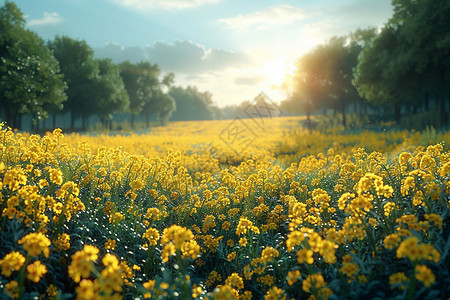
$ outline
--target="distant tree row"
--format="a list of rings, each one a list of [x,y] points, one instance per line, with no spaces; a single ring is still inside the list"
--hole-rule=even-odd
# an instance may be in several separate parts
[[[150,118],[155,118],[162,123],[166,122],[179,104],[180,108],[176,119],[186,119],[191,112],[194,119],[212,119],[209,109],[212,104],[212,95],[207,92],[200,92],[194,87],[182,88],[173,86],[175,76],[171,73],[162,76],[159,66],[148,62],[132,63],[127,61],[117,65],[109,59],[94,59],[93,49],[84,41],[75,40],[65,36],[56,36],[53,40],[46,43],[35,33],[25,28],[25,21],[19,8],[12,1],[7,1],[0,9],[0,118],[5,120],[10,127],[22,128],[21,120],[24,114],[31,115],[34,128],[44,119],[52,115],[52,127],[55,127],[56,114],[63,114],[70,118],[70,130],[76,130],[76,120],[81,120],[82,128],[86,130],[90,116],[97,115],[105,127],[109,127],[115,113],[128,113],[130,117],[130,125],[134,126],[135,115],[144,116],[148,126]]]
[[[380,109],[391,113],[396,121],[400,121],[402,109],[412,113],[430,110],[430,99],[437,99],[441,127],[448,124],[448,111],[446,103],[449,99],[450,73],[450,0],[393,0],[394,14],[380,31],[373,28],[364,30],[360,29],[344,37],[333,37],[326,43],[319,46],[297,60],[295,74],[287,80],[284,87],[288,90],[289,96],[282,104],[284,109],[290,111],[300,111],[309,117],[313,112],[321,109],[325,111],[331,109],[342,114],[342,126],[347,126],[346,111],[350,105],[364,111],[369,107]]]

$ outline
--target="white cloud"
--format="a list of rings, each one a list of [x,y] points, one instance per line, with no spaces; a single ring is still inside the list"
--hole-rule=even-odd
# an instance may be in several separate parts
[[[146,11],[155,9],[174,10],[192,8],[209,4],[215,4],[221,1],[219,0],[116,0],[114,1],[124,6],[135,8],[139,10],[144,10]]]
[[[135,47],[123,47],[117,44],[109,44],[102,48],[95,48],[95,54],[97,58],[110,58],[117,62],[121,62],[127,60],[134,62],[144,61],[146,60],[159,65],[164,72],[171,72],[187,74],[197,74],[205,72],[217,71],[244,66],[250,66],[253,62],[252,57],[242,52],[235,52],[212,48],[208,49],[201,45],[188,41],[178,41],[172,44],[159,41],[145,48]]]
[[[264,29],[274,25],[282,25],[291,24],[297,21],[302,20],[308,17],[306,13],[300,9],[289,5],[278,5],[267,8],[264,10],[258,11],[245,15],[238,15],[237,17],[231,18],[219,19],[219,22],[224,23],[230,27],[235,29],[242,30],[250,28],[255,26],[259,29]]]
[[[243,52],[236,52],[213,48],[209,48],[191,41],[177,41],[170,43],[160,41],[146,47],[124,47],[118,44],[109,44],[104,47],[94,49],[96,58],[111,58],[117,63],[127,60],[134,62],[145,61],[158,64],[163,73],[175,72],[175,85],[186,86],[190,85],[198,87],[201,91],[210,91],[213,95],[213,100],[220,106],[231,104],[238,104],[245,100],[250,100],[262,91],[268,91],[271,87],[267,85],[260,69],[261,59],[267,59],[269,55],[265,53]]]
[[[28,22],[28,26],[35,26],[52,25],[60,23],[63,20],[61,16],[56,12],[48,13],[50,12],[44,12],[44,17],[39,19],[33,19],[29,21]]]

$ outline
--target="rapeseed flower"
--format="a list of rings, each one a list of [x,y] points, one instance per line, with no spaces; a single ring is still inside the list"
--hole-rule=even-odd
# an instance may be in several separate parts
[[[299,264],[307,263],[308,264],[313,264],[314,260],[313,255],[313,251],[309,249],[301,249],[296,252],[297,256],[297,260]]]
[[[435,281],[435,277],[431,270],[426,266],[424,265],[417,265],[415,268],[415,277],[420,281],[427,287],[431,286]]]
[[[24,265],[25,261],[25,257],[21,254],[19,252],[13,251],[6,255],[5,256],[0,262],[1,274],[7,277],[11,276],[12,272],[15,271],[19,271],[22,266]]]
[[[239,290],[244,288],[244,285],[243,280],[239,275],[238,273],[233,273],[225,280],[225,284],[235,288]]]
[[[33,263],[28,265],[27,268],[27,277],[30,281],[39,282],[42,276],[46,273],[47,273],[47,269],[45,265],[41,264],[40,261],[36,261]]]
[[[40,233],[31,233],[21,238],[18,242],[19,245],[23,244],[23,248],[27,251],[28,255],[32,256],[32,257],[40,255],[42,252],[47,257],[49,257],[49,247],[51,243],[50,241],[44,234]]]

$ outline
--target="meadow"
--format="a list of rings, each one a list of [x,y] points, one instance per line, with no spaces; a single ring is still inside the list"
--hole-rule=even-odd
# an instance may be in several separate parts
[[[450,295],[450,180],[449,132],[424,131],[308,131],[302,127],[304,120],[296,116],[270,119],[241,119],[217,121],[175,122],[140,133],[65,134],[58,128],[41,136],[11,130],[2,126],[0,132],[0,292],[1,297],[16,299],[382,299],[448,299]]]

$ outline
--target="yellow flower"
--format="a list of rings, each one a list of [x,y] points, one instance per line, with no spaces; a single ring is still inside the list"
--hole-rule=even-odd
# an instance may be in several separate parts
[[[150,280],[144,283],[143,284],[144,288],[146,288],[148,290],[153,290],[155,284],[155,280]]]
[[[11,281],[5,284],[5,290],[9,296],[16,300],[19,296],[19,291],[20,291],[18,282],[14,280]]]
[[[116,212],[111,215],[110,215],[109,219],[109,223],[112,223],[117,224],[125,218],[124,215],[118,212]]]
[[[227,260],[231,262],[232,260],[236,258],[236,252],[233,251],[233,253],[232,251],[229,255],[228,253]]]
[[[299,231],[294,231],[290,233],[289,233],[287,237],[286,244],[288,252],[293,250],[295,246],[300,245],[305,238],[305,234]]]
[[[27,182],[27,175],[25,174],[25,170],[20,167],[14,167],[16,168],[7,171],[4,175],[3,181],[3,185],[8,185],[11,191],[15,191],[19,189],[21,185],[25,185]]]
[[[95,290],[94,282],[90,281],[92,280],[83,279],[75,290],[77,295],[76,299],[79,300],[91,300],[98,299],[98,296]]]
[[[286,279],[287,279],[289,286],[291,286],[300,279],[301,279],[301,274],[299,270],[294,270],[296,271],[289,271]]]
[[[166,244],[163,249],[161,253],[161,256],[163,260],[163,262],[167,262],[168,261],[170,256],[175,255],[176,251],[176,249],[175,245],[171,242],[167,244]]]
[[[68,234],[64,233],[60,234],[59,234],[57,238],[53,240],[53,244],[56,251],[65,251],[69,249],[70,247],[70,237]]]
[[[384,244],[387,249],[393,249],[399,245],[401,241],[401,239],[398,234],[394,234],[396,233],[392,234],[391,234],[385,237],[383,241]]]
[[[177,225],[173,225],[168,228],[163,229],[163,234],[161,240],[161,244],[165,245],[166,244],[172,241],[174,244],[176,249],[180,249],[182,244],[187,241],[192,240],[194,237],[192,231],[181,226]]]
[[[18,252],[13,251],[15,252],[11,252],[4,257],[0,262],[1,271],[2,275],[6,276],[7,277],[11,276],[12,272],[14,271],[18,271],[22,267],[25,262],[25,257],[21,254]]]
[[[46,291],[48,296],[48,297],[53,298],[57,296],[58,294],[58,289],[55,285],[51,284],[47,287]]]
[[[264,297],[265,300],[285,300],[286,298],[286,296],[285,291],[275,286],[273,286],[266,294]]]
[[[216,282],[220,282],[222,279],[221,275],[217,272],[213,270],[209,275],[207,280],[205,284],[210,287],[214,285]]]
[[[426,266],[424,265],[417,265],[415,268],[415,277],[420,281],[427,287],[431,286],[435,281],[435,277],[431,270]]]
[[[47,257],[49,257],[49,247],[51,243],[49,239],[43,234],[39,232],[40,233],[31,233],[25,236],[17,242],[19,243],[17,244],[23,244],[23,248],[27,251],[28,255],[32,256],[33,257],[41,254],[42,252]]]
[[[267,247],[262,251],[261,258],[264,263],[266,263],[273,258],[275,258],[279,256],[279,252],[275,248],[269,247]]]
[[[80,282],[81,278],[87,278],[90,276],[92,269],[92,265],[91,261],[95,261],[98,257],[99,249],[93,246],[89,245],[85,245],[83,249],[79,251],[72,255],[72,261],[68,268],[68,272],[70,277],[76,282]]]
[[[246,246],[248,242],[249,241],[245,238],[240,238],[239,241],[240,246],[242,247],[246,247]]]
[[[194,284],[192,288],[192,298],[194,298],[194,299],[200,296],[202,293],[203,292],[201,287]]]
[[[421,260],[431,260],[437,263],[440,259],[440,254],[438,250],[434,246],[430,244],[419,244],[418,237],[413,236],[404,240],[397,249],[396,254],[398,259],[399,258],[405,257],[414,262],[417,262]]]
[[[238,273],[233,273],[226,279],[225,284],[238,289],[242,289],[244,288],[244,284],[242,279],[239,275]]]
[[[183,243],[181,247],[182,255],[183,258],[189,258],[196,259],[200,253],[200,247],[195,240],[191,240],[184,243]]]
[[[306,279],[304,281],[303,279],[302,287],[303,291],[307,292],[311,292],[313,290],[318,290],[321,288],[326,286],[326,283],[323,277],[320,273],[316,273],[318,274],[314,274],[308,275]]]
[[[237,226],[236,233],[237,235],[246,234],[248,230],[249,230],[257,234],[261,234],[260,233],[259,229],[255,226],[253,224],[251,221],[244,217],[241,217],[239,222]]]
[[[438,229],[442,229],[443,223],[442,217],[438,214],[437,214],[431,213],[433,214],[426,214],[424,215],[425,219],[426,219],[433,223]]]
[[[359,268],[357,264],[353,262],[345,262],[339,270],[340,272],[344,274],[348,277],[350,278],[352,277],[358,272]]]
[[[309,249],[301,249],[297,251],[297,260],[299,264],[305,263],[310,264],[312,264],[314,261],[313,255],[313,251]]]
[[[155,246],[156,246],[160,237],[158,230],[154,228],[151,228],[147,229],[145,233],[144,233],[142,238],[144,239],[145,238],[149,240],[150,245]]]
[[[50,179],[51,182],[57,185],[61,185],[63,181],[62,174],[62,172],[58,169],[51,168],[49,171]]]
[[[27,267],[27,278],[32,281],[37,282],[39,282],[40,278],[46,273],[47,273],[47,269],[45,265],[41,264],[40,261],[36,261],[32,264],[29,264]]]
[[[116,246],[116,240],[108,239],[107,242],[104,243],[104,248],[107,250],[114,250]]]

